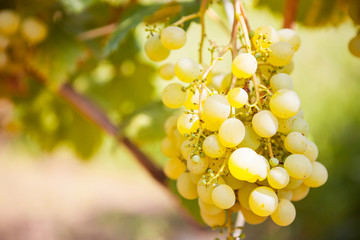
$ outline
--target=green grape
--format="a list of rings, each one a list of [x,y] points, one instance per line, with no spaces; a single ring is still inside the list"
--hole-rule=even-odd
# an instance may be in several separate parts
[[[241,53],[237,56],[236,56],[232,63],[232,73],[238,78],[248,78],[252,76],[256,71],[257,67],[257,61],[255,57],[249,53]]]
[[[274,28],[270,26],[261,26],[256,29],[254,33],[253,41],[256,47],[257,48],[261,47],[257,41],[260,37],[261,36],[266,36],[265,40],[261,46],[264,48],[268,48],[272,43],[275,43],[279,41],[279,37],[278,34]]]
[[[292,190],[288,189],[284,188],[286,189],[279,189],[277,192],[278,198],[280,199],[284,199],[291,200],[293,196],[293,194]]]
[[[261,137],[266,138],[272,137],[277,132],[278,128],[278,121],[277,119],[270,111],[266,110],[262,110],[254,115],[253,120],[252,118],[252,123],[254,131]]]
[[[175,65],[175,75],[182,81],[186,83],[189,83],[195,80],[199,77],[200,73],[200,69],[199,64],[192,59],[188,58],[182,58],[178,60]]]
[[[145,45],[145,50],[146,54],[152,61],[156,61],[156,62],[165,60],[169,55],[170,54],[170,50],[164,47],[161,42],[160,40],[160,36],[156,34],[156,35],[151,36],[146,42]]]
[[[287,186],[289,182],[289,175],[285,169],[281,167],[275,167],[270,170],[268,176],[268,182],[272,188],[279,189],[281,189]]]
[[[11,10],[1,10],[0,13],[0,33],[5,36],[9,36],[15,34],[17,31],[19,26],[20,20],[20,16],[19,18],[18,14]]]
[[[274,92],[275,92],[281,89],[287,89],[292,90],[293,88],[293,82],[291,78],[288,74],[283,73],[279,73],[271,77],[270,81],[270,85],[273,91]]]
[[[207,170],[209,163],[209,159],[206,157],[200,157],[199,155],[195,155],[192,157],[189,155],[187,159],[187,168],[191,174],[197,175],[202,174]]]
[[[173,132],[177,127],[177,122],[178,116],[173,116],[175,115],[168,117],[165,122],[164,125],[164,130],[167,135],[169,135],[173,133]]]
[[[218,134],[221,144],[226,147],[231,148],[236,147],[244,139],[245,133],[245,128],[243,124],[239,119],[233,118],[229,118],[222,123],[219,130],[219,134]]]
[[[284,167],[290,176],[295,178],[298,179],[304,179],[310,176],[312,171],[312,165],[309,159],[303,155],[299,154],[292,154],[286,158],[284,165]]]
[[[278,31],[278,33],[280,41],[282,41],[290,43],[294,48],[295,52],[298,51],[299,48],[301,44],[301,39],[298,33],[295,31],[291,29],[286,28]]]
[[[225,224],[226,220],[226,216],[225,211],[221,211],[221,212],[215,215],[210,215],[204,212],[205,211],[200,211],[201,216],[204,221],[208,226],[212,227],[221,226]]]
[[[175,74],[175,68],[174,70],[175,66],[174,65],[170,63],[166,63],[161,66],[160,65],[159,72],[160,77],[164,79],[165,80],[172,80],[170,79],[174,78]]]
[[[47,35],[47,31],[48,31],[46,26],[43,22],[38,19],[31,17],[24,19],[21,25],[21,32],[26,41],[30,42],[28,43],[36,44],[41,42],[45,39]]]
[[[272,44],[269,48],[271,51],[268,59],[269,63],[274,66],[284,66],[290,63],[293,57],[295,52],[294,48],[290,43],[282,41]]]
[[[264,216],[259,216],[252,212],[252,211],[245,208],[241,206],[240,209],[241,212],[245,220],[248,224],[254,225],[259,224],[263,222],[267,219],[267,216],[263,217]]]
[[[186,33],[182,28],[174,26],[168,26],[170,27],[166,27],[161,33],[161,38],[160,38],[163,45],[167,48],[171,50],[176,50],[181,48],[185,45],[186,41]]]
[[[191,179],[190,173],[186,173],[186,172],[180,175],[177,180],[177,189],[180,195],[186,199],[192,200],[190,199],[196,199],[198,196],[196,184],[195,185]]]
[[[199,119],[197,114],[190,114],[182,113],[179,117],[177,121],[177,128],[179,132],[183,135],[193,133],[191,132],[196,132],[199,127]]]
[[[203,107],[203,113],[204,121],[208,120],[208,121],[217,123],[225,121],[228,118],[230,114],[231,108],[229,103],[225,96],[221,95],[212,95],[205,100]]]
[[[296,211],[294,205],[287,199],[280,199],[278,206],[274,213],[271,214],[271,218],[277,225],[282,226],[287,226],[291,224],[295,219],[296,215]]]
[[[262,186],[263,187],[258,187],[252,191],[249,197],[249,204],[250,208],[256,215],[263,216],[268,216],[272,214],[277,209],[278,203],[278,198],[276,194],[272,189],[268,187]]]
[[[165,175],[169,178],[175,180],[183,173],[184,173],[186,169],[186,165],[178,158],[171,158],[165,163],[164,170]]]
[[[360,34],[358,34],[358,35],[350,40],[348,47],[351,54],[357,57],[360,57]]]
[[[224,155],[226,151],[226,148],[220,143],[219,136],[216,134],[212,134],[205,138],[202,145],[202,149],[206,155],[212,158],[218,158]]]
[[[209,204],[203,201],[199,198],[198,201],[199,206],[201,211],[208,215],[214,215],[218,214],[224,210],[218,207],[213,204]]]
[[[199,198],[204,202],[210,204],[214,204],[213,200],[212,199],[212,192],[215,187],[216,187],[216,183],[214,181],[209,184],[210,185],[205,185],[202,180],[203,179],[200,179],[197,185],[197,191],[199,195]],[[217,182],[220,184],[225,184],[225,181],[221,178],[219,178]]]
[[[286,89],[282,89],[274,93],[270,100],[270,107],[271,111],[276,117],[281,118],[289,118],[295,115],[299,112],[301,104],[298,96],[294,91]]]
[[[0,35],[0,52],[2,52],[6,49],[9,44],[9,39],[5,37],[1,34]]]
[[[312,163],[312,171],[311,175],[303,180],[303,184],[309,187],[315,188],[318,187],[322,186],[327,181],[328,175],[327,169],[326,169],[324,165],[319,162],[315,162],[317,161],[313,162]]]
[[[251,126],[245,126],[245,134],[244,138],[240,144],[239,147],[245,147],[250,148],[256,150],[260,145],[260,141],[261,137],[256,134],[256,133]]]
[[[230,186],[232,189],[237,190],[245,186],[247,182],[239,180],[232,176],[230,172],[228,175],[224,175],[223,178],[225,180],[226,184]]]
[[[254,189],[258,187],[258,185],[253,183],[246,183],[246,185],[242,188],[238,190],[238,192],[237,196],[241,206],[242,207],[248,210],[250,210],[249,201],[249,197],[251,193]]]
[[[279,165],[279,160],[276,158],[271,158],[269,161],[269,163],[271,167],[275,167]]]
[[[306,136],[309,132],[309,126],[307,122],[302,118],[300,118],[294,117],[294,121],[291,130],[293,132],[299,132]]]
[[[310,161],[314,162],[317,159],[318,155],[318,149],[315,143],[309,140],[307,140],[306,149],[302,154],[307,157]]]
[[[303,184],[301,184],[301,185],[294,189],[292,189],[293,195],[292,199],[290,200],[293,201],[299,201],[305,198],[308,194],[310,190],[311,189],[307,186]]]
[[[215,205],[220,208],[223,209],[228,209],[232,207],[235,203],[235,194],[232,188],[229,186],[225,184],[221,184],[213,189],[212,194],[212,199]]]
[[[175,142],[168,137],[165,137],[162,141],[160,145],[161,152],[166,156],[172,158],[172,157],[176,157],[180,155],[179,149],[177,147]]]
[[[257,153],[253,150],[249,148],[239,148],[234,151],[230,156],[228,163],[228,167],[230,171],[231,174],[236,178],[240,180],[247,181],[257,176],[258,173],[259,161]]]
[[[244,89],[237,87],[230,90],[227,95],[227,98],[231,106],[236,108],[240,108],[244,106],[248,101],[248,96],[247,92]]]
[[[291,129],[294,123],[295,117],[290,117],[292,118],[277,118],[278,120],[279,125],[278,130],[278,132],[284,133],[285,134],[289,134],[291,131]]]
[[[186,101],[187,96],[186,92],[183,91],[183,86],[180,84],[176,83],[172,83],[168,85],[164,88],[161,97],[164,104],[164,105],[170,108],[178,108],[182,106],[183,106]]]
[[[290,177],[288,185],[287,184],[286,189],[290,190],[293,189],[297,188],[298,187],[302,184],[303,180],[292,178],[294,177]]]
[[[289,74],[290,75],[293,71],[295,67],[295,64],[293,60],[291,60],[290,63],[289,63],[284,66],[283,67],[280,71],[281,72],[287,74]]]
[[[284,141],[284,145],[286,149],[287,150],[292,153],[297,153],[301,154],[304,153],[307,147],[307,144],[308,140],[299,132],[291,132],[291,133],[287,135]]]

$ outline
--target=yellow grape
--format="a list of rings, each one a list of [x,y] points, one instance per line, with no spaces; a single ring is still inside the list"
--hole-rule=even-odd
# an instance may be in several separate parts
[[[304,179],[310,176],[310,175],[312,171],[312,165],[309,159],[303,155],[299,154],[292,154],[286,158],[284,165],[284,167],[289,174],[289,176],[293,177],[297,179]]]
[[[279,37],[278,34],[274,28],[266,25],[267,26],[262,26],[257,28],[254,33],[253,41],[257,49],[258,48],[260,47],[258,42],[257,41],[260,37],[261,36],[267,36],[265,37],[265,41],[262,45],[263,48],[267,48],[273,43],[275,43],[279,41]]]
[[[247,147],[256,150],[260,145],[260,141],[261,137],[256,134],[256,133],[251,126],[245,126],[245,134],[244,138],[240,144],[239,147]]]
[[[260,216],[268,216],[272,214],[276,209],[278,205],[278,198],[276,194],[272,189],[268,187],[262,186],[263,187],[258,187],[252,191],[249,197],[249,201],[250,209],[256,214]]]
[[[247,181],[255,176],[257,176],[258,171],[259,161],[257,153],[253,150],[249,148],[239,148],[234,151],[230,156],[228,163],[228,167],[231,174],[236,178],[240,180],[244,180]]]
[[[279,39],[280,41],[284,41],[289,43],[294,47],[295,53],[300,47],[301,43],[301,39],[298,33],[292,29],[286,28],[278,31]]]
[[[274,92],[275,92],[281,89],[287,89],[292,90],[293,88],[293,82],[291,78],[288,74],[283,73],[279,73],[271,77],[270,81],[270,85],[273,91]]]
[[[293,57],[295,52],[294,48],[290,43],[282,41],[272,44],[269,48],[271,51],[268,60],[270,64],[277,67],[282,66],[284,66],[290,63]]]
[[[303,199],[308,195],[310,188],[307,186],[303,184],[300,185],[300,186],[292,190],[293,194],[293,196],[291,200],[292,201],[299,201]]]
[[[303,118],[295,117],[294,118],[294,122],[291,129],[292,132],[299,132],[306,136],[309,132],[309,126],[307,122]]]
[[[232,207],[235,203],[235,194],[232,188],[229,186],[225,184],[221,184],[214,188],[212,192],[212,199],[215,205],[220,208],[223,209],[228,209]]]
[[[201,211],[208,215],[214,215],[218,214],[224,210],[218,207],[213,204],[209,204],[203,201],[199,198],[198,201],[199,206]]]
[[[162,93],[161,97],[164,104],[166,106],[170,108],[178,108],[182,106],[186,101],[187,96],[186,92],[183,91],[183,87],[181,84],[175,83],[171,83],[165,87]]]
[[[293,125],[294,121],[294,118],[292,117],[290,118],[278,118],[279,127],[278,128],[278,132],[284,133],[285,134],[289,134]]]
[[[178,116],[173,115],[173,116],[168,117],[165,122],[164,125],[164,130],[167,135],[169,135],[173,133],[173,132],[177,127],[177,122]]]
[[[160,145],[161,152],[166,156],[171,158],[172,157],[176,157],[180,155],[179,149],[177,147],[175,141],[168,137],[165,137],[162,141]]]
[[[19,26],[20,20],[20,16],[19,18],[18,14],[11,10],[1,10],[0,13],[0,33],[5,36],[9,36],[15,34],[17,31]]]
[[[212,95],[205,100],[203,107],[203,113],[204,121],[208,120],[214,122],[222,122],[226,120],[229,117],[231,109],[230,104],[224,95]]]
[[[228,175],[224,175],[223,178],[225,180],[226,184],[230,186],[232,189],[237,190],[245,186],[247,182],[239,180],[232,176],[230,172]]]
[[[307,144],[305,145],[307,145],[306,149],[302,154],[307,157],[310,161],[314,162],[317,159],[318,155],[319,152],[317,147],[315,143],[309,140],[307,140]]]
[[[244,89],[237,87],[230,90],[227,95],[227,98],[231,106],[236,108],[240,108],[244,106],[248,101],[248,96],[247,92]]]
[[[279,189],[277,192],[277,193],[279,199],[284,199],[291,200],[293,196],[293,194],[292,190],[286,188],[284,189]]]
[[[252,123],[254,131],[260,136],[266,138],[272,137],[277,132],[278,126],[278,121],[277,119],[270,111],[266,110],[262,110],[254,115],[253,120],[252,118]]]
[[[186,33],[182,28],[174,26],[168,26],[170,27],[166,27],[161,33],[161,38],[160,38],[163,45],[167,48],[171,50],[176,50],[181,48],[185,45],[186,41]]]
[[[200,160],[198,161],[194,161],[193,157],[190,157],[190,154],[189,157],[187,159],[187,168],[191,174],[193,174],[197,175],[202,174],[207,170],[209,163],[209,159],[206,157],[200,157]]]
[[[322,186],[326,182],[328,178],[328,174],[327,170],[324,165],[319,162],[315,162],[312,162],[312,171],[311,175],[303,180],[303,184],[310,187],[314,188]]]
[[[180,148],[181,152],[181,154],[186,160],[189,155],[194,149],[195,140],[190,141],[190,139],[189,141],[188,139],[183,142],[182,143]]]
[[[164,170],[165,175],[169,178],[174,180],[178,178],[181,174],[185,172],[186,168],[186,166],[184,162],[183,162],[178,158],[171,158],[165,163]]]
[[[249,53],[241,53],[237,56],[236,56],[232,63],[232,73],[238,78],[248,78],[252,76],[256,71],[257,67],[257,61],[255,57]]]
[[[170,54],[170,50],[164,47],[160,40],[160,36],[158,35],[154,35],[147,39],[147,40],[145,44],[145,50],[146,54],[152,61],[156,61],[156,62],[165,60],[169,55]]]
[[[211,227],[222,226],[225,224],[226,220],[226,215],[224,210],[219,213],[215,215],[210,215],[204,212],[205,211],[200,211],[200,214],[202,218],[207,225]]]
[[[287,199],[280,199],[278,206],[274,213],[271,214],[271,218],[277,225],[282,226],[287,226],[291,224],[295,219],[296,215],[296,211],[294,205]]]
[[[185,198],[190,200],[192,199],[196,199],[198,196],[196,184],[195,185],[191,179],[190,173],[182,173],[177,180],[177,189],[180,195]]]
[[[303,180],[294,178],[292,177],[290,177],[288,185],[287,184],[286,189],[294,189],[298,187],[302,184]]]
[[[183,135],[193,133],[191,132],[196,132],[199,127],[199,119],[197,114],[187,114],[183,112],[179,117],[177,121],[177,128],[179,132]]]
[[[238,190],[238,192],[237,196],[240,203],[242,207],[248,210],[250,210],[249,201],[249,197],[251,193],[254,189],[258,187],[258,185],[253,183],[247,183],[244,187]]]
[[[267,219],[267,216],[263,217],[264,216],[259,216],[252,212],[252,211],[245,208],[241,206],[240,209],[241,212],[245,220],[248,224],[250,224],[254,225],[259,224],[263,222]]]
[[[291,60],[290,63],[286,64],[288,65],[283,66],[283,67],[280,71],[280,72],[288,74],[290,74],[294,71],[295,65],[294,60]]]
[[[276,117],[281,118],[289,118],[294,116],[299,112],[301,104],[300,100],[298,96],[294,91],[286,89],[281,89],[274,93],[270,100],[270,107],[271,111]]]
[[[174,78],[175,74],[174,64],[168,63],[164,64],[159,67],[159,73],[160,77],[164,79],[165,80],[172,80],[170,79]]]
[[[226,150],[226,148],[220,143],[219,136],[216,134],[212,134],[205,138],[202,145],[202,149],[206,155],[212,158],[218,158],[224,155]]]
[[[36,44],[41,42],[46,38],[47,34],[47,28],[45,24],[40,20],[36,18],[30,17],[25,19],[24,19],[21,26],[21,31],[23,36],[29,43]]]
[[[245,133],[245,129],[244,125],[239,119],[233,118],[229,118],[222,123],[219,129],[219,135],[218,133],[219,139],[220,141],[223,146],[230,148],[236,147],[244,139]]]
[[[202,180],[203,179],[200,179],[197,185],[197,191],[199,195],[199,198],[206,203],[210,204],[214,204],[212,198],[212,192],[215,187],[216,187],[216,184],[213,180],[209,185],[205,185]],[[220,184],[225,184],[225,181],[221,178],[219,178],[217,182]]]
[[[292,153],[297,153],[301,154],[304,153],[307,147],[307,143],[308,141],[306,137],[304,136],[299,132],[291,132],[291,133],[287,135],[284,141],[284,145],[287,151],[291,152]]]
[[[274,167],[276,168],[272,168],[269,172],[267,180],[271,187],[277,189],[281,189],[287,186],[289,182],[289,175],[286,170],[282,167]]]
[[[178,60],[175,65],[175,75],[182,81],[186,83],[189,83],[195,80],[199,77],[200,73],[200,69],[199,64],[192,59],[188,58],[182,58]]]

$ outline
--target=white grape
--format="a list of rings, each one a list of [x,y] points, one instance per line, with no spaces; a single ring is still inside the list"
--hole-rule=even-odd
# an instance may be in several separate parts
[[[248,78],[252,76],[256,71],[257,67],[257,62],[255,57],[249,53],[241,53],[237,56],[236,56],[232,63],[232,73],[238,78]]]
[[[296,188],[292,189],[293,195],[292,199],[290,200],[293,201],[299,201],[305,198],[308,194],[310,190],[311,189],[307,186],[303,184],[302,184]]]
[[[267,48],[273,43],[275,43],[279,41],[279,37],[278,34],[274,28],[270,26],[262,26],[260,27],[259,27],[255,30],[253,39],[254,39],[255,46],[258,48],[260,47],[258,42],[257,41],[260,37],[261,36],[266,36],[262,45],[263,48]]]
[[[291,129],[292,132],[299,132],[306,136],[309,132],[309,126],[307,122],[302,118],[296,118],[295,116],[294,121],[294,122]]]
[[[204,212],[205,211],[200,211],[201,216],[204,221],[207,225],[211,227],[220,226],[224,225],[226,221],[226,216],[225,211],[221,211],[221,212],[215,215],[210,215]]]
[[[299,112],[301,104],[300,100],[298,96],[294,91],[286,89],[282,89],[274,93],[270,100],[270,107],[271,111],[276,117],[281,118],[289,118],[295,115]]]
[[[276,194],[272,189],[268,187],[262,186],[263,187],[258,187],[252,191],[249,197],[249,205],[251,210],[256,214],[260,216],[268,216],[272,214],[276,209],[278,205],[278,198]]]
[[[284,66],[290,63],[294,55],[295,51],[294,47],[289,43],[287,42],[281,41],[273,44],[269,47],[271,51],[268,59],[269,63],[274,66]]]
[[[229,186],[225,184],[221,184],[213,189],[212,194],[212,199],[215,205],[220,208],[223,209],[228,209],[232,207],[235,203],[235,194],[232,188]]]
[[[284,145],[287,151],[291,152],[292,153],[297,153],[301,154],[305,152],[307,147],[307,143],[308,141],[305,136],[304,136],[299,132],[291,132],[291,133],[287,135],[284,141]]]
[[[177,128],[179,132],[183,135],[193,133],[191,132],[196,132],[199,127],[199,119],[197,114],[193,114],[189,113],[190,114],[182,113],[179,117],[177,121]]]
[[[219,139],[222,145],[229,148],[236,147],[244,139],[245,133],[245,128],[243,124],[239,119],[233,118],[229,118],[222,123],[219,129]]]
[[[197,188],[196,183],[195,185],[191,179],[190,174],[191,173],[182,173],[177,180],[177,189],[180,195],[183,197],[187,199],[195,199],[198,197]]]
[[[303,155],[299,154],[292,154],[286,158],[284,165],[284,167],[289,174],[289,176],[293,177],[297,179],[304,179],[310,176],[312,171],[312,165],[309,159]]]
[[[277,119],[270,111],[266,110],[262,110],[254,115],[253,120],[252,118],[252,123],[254,131],[260,136],[266,138],[272,137],[277,132],[278,126],[278,121]]]
[[[175,68],[174,64],[168,63],[164,64],[159,67],[159,73],[160,77],[166,80],[172,80],[170,79],[174,78],[175,74],[175,69],[173,68]]]
[[[182,58],[178,60],[175,65],[175,75],[182,81],[186,83],[189,83],[195,80],[199,77],[200,73],[200,69],[199,64],[192,59],[188,58]]]
[[[161,38],[160,38],[163,45],[167,48],[171,50],[176,50],[181,48],[185,45],[186,41],[186,33],[182,28],[174,26],[168,26],[170,27],[166,27],[161,33]]]
[[[319,162],[315,162],[312,162],[312,171],[311,175],[303,180],[303,184],[310,187],[314,188],[322,186],[326,182],[328,178],[328,174],[327,170],[324,165]]]
[[[224,95],[212,95],[205,100],[203,107],[203,117],[213,122],[222,122],[226,120],[229,117],[231,109],[230,104]]]
[[[11,10],[1,10],[0,13],[0,33],[5,36],[9,36],[15,34],[17,31],[19,26],[20,20],[20,16],[19,18],[18,14]]]
[[[171,158],[165,163],[164,170],[165,175],[169,178],[174,180],[178,178],[181,174],[185,172],[186,168],[186,165],[178,158]]]
[[[240,144],[239,147],[247,147],[256,150],[260,145],[260,141],[261,137],[258,135],[256,133],[251,126],[245,126],[245,134],[244,138]]]
[[[293,88],[293,82],[291,78],[288,74],[283,73],[279,73],[271,77],[270,81],[270,85],[274,92],[275,92],[281,89],[287,89],[292,90]]]
[[[183,87],[181,84],[175,83],[171,83],[165,87],[162,93],[161,98],[164,105],[170,108],[178,108],[182,106],[186,101],[187,96],[186,92],[183,91]]]
[[[287,186],[289,182],[289,175],[285,169],[281,167],[274,167],[276,168],[272,168],[269,172],[267,180],[271,187],[277,189],[281,189]]]
[[[289,43],[293,46],[295,51],[299,51],[298,50],[300,47],[301,43],[301,39],[298,33],[292,29],[286,28],[278,31],[279,40],[282,41],[284,41]]]
[[[153,61],[157,61],[156,62],[165,60],[169,55],[170,54],[170,50],[164,47],[160,40],[160,36],[158,35],[152,35],[145,43],[145,52],[148,57]]]
[[[259,224],[263,222],[267,219],[267,215],[266,217],[260,216],[257,215],[250,210],[247,209],[241,206],[240,209],[243,216],[245,220],[248,224],[252,224],[253,225]]]
[[[271,218],[277,225],[282,226],[287,226],[291,224],[295,219],[296,215],[296,210],[293,204],[289,200],[285,199],[280,199],[280,201],[277,208],[274,213],[271,214]]]
[[[217,134],[213,134],[205,138],[204,142],[203,140],[202,148],[205,154],[210,157],[214,158],[218,158],[224,155],[226,150],[226,149],[221,143]]]
[[[231,106],[236,108],[240,108],[244,106],[248,101],[248,96],[247,92],[244,89],[237,87],[230,90],[227,95],[227,98]]]

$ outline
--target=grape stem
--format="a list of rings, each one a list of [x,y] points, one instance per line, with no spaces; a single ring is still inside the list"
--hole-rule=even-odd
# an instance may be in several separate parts
[[[177,21],[170,25],[177,26],[184,24],[187,21],[194,19],[200,16],[200,12],[199,12],[185,16],[182,16],[180,20]]]
[[[205,28],[205,15],[207,3],[207,0],[202,0],[201,3],[199,14],[200,15],[201,33],[201,37],[199,49],[199,63],[202,64],[202,53],[204,42],[205,37],[206,33]]]
[[[299,0],[286,0],[283,13],[284,17],[283,28],[289,28],[293,29],[295,26],[296,19],[298,7],[298,4]]]
[[[272,147],[271,140],[271,138],[268,138],[268,146],[269,154],[270,158],[274,158]]]

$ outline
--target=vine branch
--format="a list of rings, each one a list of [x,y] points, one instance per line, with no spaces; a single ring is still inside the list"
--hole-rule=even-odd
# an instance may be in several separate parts
[[[296,19],[297,15],[298,5],[299,0],[286,0],[284,8],[284,17],[283,28],[289,28],[293,29],[295,26]]]

